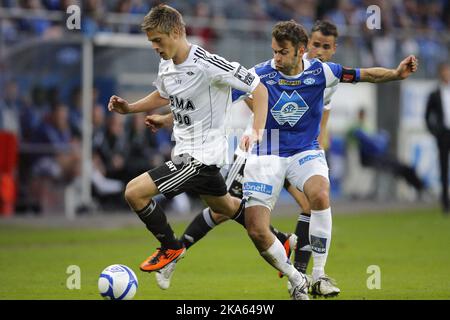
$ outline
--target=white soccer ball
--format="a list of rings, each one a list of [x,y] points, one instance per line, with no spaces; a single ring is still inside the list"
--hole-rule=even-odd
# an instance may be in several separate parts
[[[104,299],[113,300],[131,300],[136,293],[138,285],[138,280],[134,272],[128,267],[124,265],[115,264],[109,266],[102,271],[99,278],[98,283],[98,288],[101,295]]]

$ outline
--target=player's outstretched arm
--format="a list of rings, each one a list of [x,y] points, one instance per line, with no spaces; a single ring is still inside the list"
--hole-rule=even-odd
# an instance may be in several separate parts
[[[169,100],[161,97],[158,91],[156,90],[152,92],[152,93],[136,102],[131,104],[123,98],[113,95],[110,99],[107,110],[117,112],[121,114],[136,113],[142,112],[146,112],[165,106],[169,104]]]
[[[402,80],[408,78],[412,73],[416,72],[419,64],[417,59],[414,55],[410,55],[400,62],[397,69],[389,69],[380,67],[368,68],[360,68],[360,82],[365,82],[378,83],[398,80]]]
[[[254,116],[253,125],[252,136],[244,136],[241,142],[241,147],[244,151],[248,151],[254,142],[258,141],[258,143],[262,139],[266,122],[267,115],[268,109],[268,92],[266,88],[263,84],[259,83],[255,89],[252,93],[253,99],[253,110]]]

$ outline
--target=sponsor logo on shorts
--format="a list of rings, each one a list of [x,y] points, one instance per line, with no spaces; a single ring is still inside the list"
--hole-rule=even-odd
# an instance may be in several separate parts
[[[251,194],[248,192],[256,192],[263,193],[269,195],[273,194],[272,193],[273,187],[270,185],[265,184],[257,182],[245,182],[243,188],[245,196]]]
[[[323,159],[324,157],[323,153],[319,153],[314,155],[309,155],[304,157],[300,159],[299,160],[299,165],[302,165],[309,161],[319,158]]]
[[[317,237],[313,235],[311,235],[311,248],[314,252],[322,254],[326,253],[326,247],[327,239],[325,238]]]
[[[167,161],[166,164],[170,170],[170,171],[175,172],[173,171],[177,171],[177,169],[173,162],[171,161]]]

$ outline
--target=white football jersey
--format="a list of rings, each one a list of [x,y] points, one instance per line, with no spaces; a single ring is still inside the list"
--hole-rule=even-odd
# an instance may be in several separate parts
[[[174,155],[186,153],[204,164],[221,166],[226,162],[228,145],[225,131],[225,120],[232,102],[231,93],[231,87],[246,92],[253,92],[260,80],[258,76],[251,73],[238,63],[229,61],[215,54],[211,54],[204,49],[196,45],[192,45],[187,59],[181,64],[175,65],[172,60],[161,60],[159,67],[158,76],[154,83],[161,96],[170,100],[170,107],[174,117],[174,126],[173,131],[176,143],[174,150]]]

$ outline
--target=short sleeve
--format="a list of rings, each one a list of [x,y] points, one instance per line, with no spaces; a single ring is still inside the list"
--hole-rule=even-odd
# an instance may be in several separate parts
[[[322,64],[326,80],[326,86],[327,88],[332,87],[336,85],[340,82],[340,80],[342,73],[342,65],[330,62],[328,62]]]
[[[159,75],[158,76],[154,82],[153,83],[153,84],[156,88],[162,98],[169,99],[169,96],[165,89],[163,82]]]

